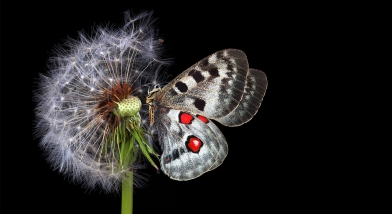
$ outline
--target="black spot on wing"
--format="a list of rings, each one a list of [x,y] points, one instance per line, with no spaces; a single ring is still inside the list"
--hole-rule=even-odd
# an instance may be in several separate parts
[[[171,160],[173,161],[179,158],[180,155],[178,149],[174,149],[171,154],[172,154],[172,156]]]
[[[168,163],[175,160],[179,158],[181,154],[185,153],[184,147],[183,149],[182,147],[178,149],[175,149],[169,154],[164,157],[165,158],[165,162]]]
[[[227,65],[227,70],[232,71],[233,71],[233,65],[230,61]]]
[[[180,92],[186,92],[188,89],[187,85],[184,83],[180,81],[175,84],[175,85]]]
[[[204,59],[199,62],[199,66],[203,68],[209,65],[208,58],[206,58]]]
[[[209,69],[208,70],[208,71],[212,78],[214,78],[219,77],[219,73],[218,68],[214,67]]]
[[[204,100],[197,98],[195,98],[195,102],[194,103],[195,107],[201,111],[204,111],[205,105],[206,104]]]
[[[221,83],[222,81],[222,85],[225,85],[232,79],[230,78],[224,77],[226,78],[222,78]],[[225,87],[227,86],[223,86]]]
[[[188,75],[193,77],[196,82],[198,83],[204,80],[205,79],[204,76],[202,76],[201,72],[193,69],[194,70],[191,70],[188,74]]]
[[[215,56],[219,59],[223,58],[223,51],[220,51],[216,53],[217,55]]]

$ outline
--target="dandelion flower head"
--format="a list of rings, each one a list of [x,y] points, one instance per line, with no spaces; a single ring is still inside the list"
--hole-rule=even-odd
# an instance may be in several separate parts
[[[130,167],[122,166],[117,146],[111,141],[112,132],[119,126],[120,117],[135,114],[126,107],[130,105],[140,106],[141,124],[150,133],[154,131],[150,129],[145,118],[149,107],[139,102],[144,102],[150,84],[159,84],[162,78],[161,71],[168,62],[162,59],[162,45],[156,34],[156,31],[152,25],[153,21],[150,13],[143,13],[134,17],[126,13],[126,22],[122,28],[116,29],[105,27],[99,27],[93,30],[95,35],[90,36],[80,33],[78,40],[69,40],[64,47],[57,48],[55,55],[51,57],[47,74],[40,76],[38,88],[34,96],[37,102],[36,113],[37,118],[36,127],[36,135],[41,138],[40,145],[54,169],[58,170],[76,182],[80,183],[87,188],[94,188],[99,187],[106,192],[118,191],[121,186],[121,179],[124,172],[140,168],[138,162]],[[146,138],[152,146],[152,138],[146,133]],[[134,185],[138,185],[137,178]]]

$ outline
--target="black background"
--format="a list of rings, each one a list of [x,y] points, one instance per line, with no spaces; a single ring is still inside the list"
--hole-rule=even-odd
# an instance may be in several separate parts
[[[303,5],[279,3],[275,5],[263,4],[247,4],[240,1],[232,5],[228,0],[216,7],[207,3],[187,2],[172,5],[162,0],[157,3],[137,1],[76,1],[46,2],[29,1],[6,4],[2,2],[1,29],[1,213],[120,213],[121,197],[115,194],[103,194],[98,191],[89,191],[71,183],[61,175],[50,168],[38,146],[39,139],[33,139],[32,132],[35,106],[32,96],[38,74],[46,72],[46,64],[54,45],[62,44],[66,37],[77,38],[78,31],[90,32],[92,26],[110,23],[119,26],[123,24],[123,12],[130,10],[136,14],[141,11],[154,10],[154,17],[158,18],[156,24],[167,48],[167,56],[175,59],[169,71],[175,76],[201,59],[216,51],[228,48],[242,49],[247,55],[250,67],[262,70],[266,73],[269,83],[265,98],[258,112],[250,122],[235,128],[228,128],[218,124],[228,142],[229,154],[222,165],[194,180],[183,182],[171,180],[164,174],[158,174],[151,168],[147,169],[149,180],[144,188],[134,190],[134,213],[225,213],[232,210],[239,210],[243,213],[270,211],[296,211],[312,210],[316,204],[316,210],[324,210],[329,208],[323,196],[331,183],[324,180],[327,175],[320,169],[325,168],[322,163],[314,161],[321,149],[305,142],[307,129],[298,127],[306,123],[296,109],[300,105],[298,80],[314,61],[313,50],[327,45],[327,41],[317,36],[322,33],[328,34],[328,20],[317,16],[319,6],[313,7],[314,12],[305,10]]]

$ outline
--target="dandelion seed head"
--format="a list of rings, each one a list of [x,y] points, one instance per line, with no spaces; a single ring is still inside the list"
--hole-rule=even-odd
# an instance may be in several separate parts
[[[162,46],[156,34],[156,30],[152,25],[152,13],[143,13],[131,18],[129,13],[126,13],[126,24],[121,28],[117,29],[105,27],[99,27],[94,30],[95,35],[86,35],[80,32],[78,40],[71,40],[66,43],[64,48],[56,52],[50,59],[47,74],[40,76],[38,88],[35,92],[36,108],[36,135],[41,139],[40,146],[46,153],[53,168],[60,171],[76,182],[89,189],[94,189],[98,186],[105,192],[115,192],[120,190],[122,173],[128,169],[121,168],[117,154],[109,149],[104,153],[105,145],[116,122],[117,115],[129,115],[138,110],[142,116],[142,126],[149,128],[147,120],[148,105],[142,105],[140,99],[144,102],[147,92],[141,89],[143,85],[161,83],[162,70],[169,62],[163,58]],[[135,174],[135,185],[143,185],[137,179],[139,175]],[[132,170],[140,169],[142,165],[131,165]],[[131,100],[135,96],[139,101]],[[151,137],[147,137],[151,143]]]

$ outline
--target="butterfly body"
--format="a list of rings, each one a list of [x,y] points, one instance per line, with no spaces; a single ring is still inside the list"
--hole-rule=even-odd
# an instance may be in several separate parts
[[[245,53],[240,50],[232,49],[226,49],[215,53],[203,59],[186,70],[161,89],[155,88],[149,94],[146,101],[150,106],[150,123],[157,127],[159,140],[162,146],[161,168],[163,172],[173,179],[178,180],[189,180],[197,177],[206,172],[214,169],[221,164],[227,155],[228,149],[226,139],[210,118],[226,126],[238,126],[250,120],[258,110],[267,88],[267,78],[263,72],[255,69],[249,69],[248,63]]]

